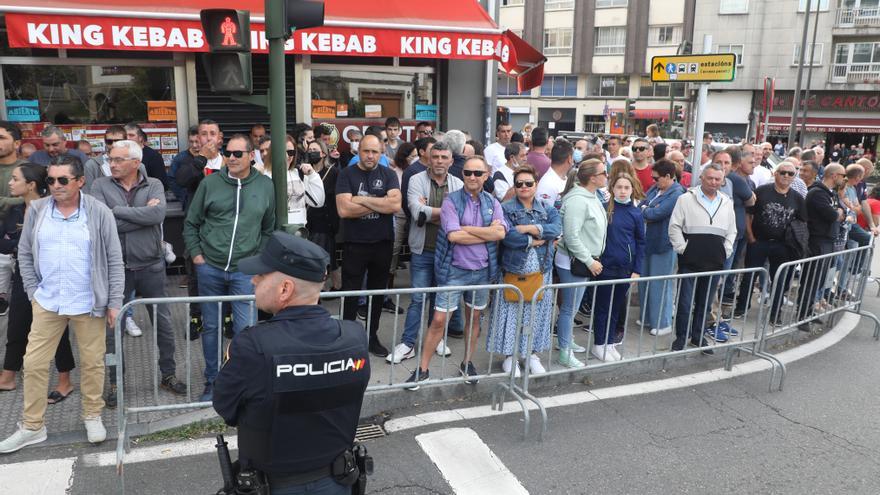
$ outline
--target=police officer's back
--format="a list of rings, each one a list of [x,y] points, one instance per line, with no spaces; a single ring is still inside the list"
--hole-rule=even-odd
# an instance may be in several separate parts
[[[366,332],[359,323],[332,319],[329,313],[317,304],[329,261],[327,253],[310,241],[277,231],[270,239],[262,253],[239,261],[239,270],[254,277],[256,303],[259,308],[275,315],[271,319],[241,332],[231,343],[227,360],[216,379],[213,400],[214,408],[227,424],[238,427],[239,458],[242,469],[254,469],[265,472],[273,493],[284,493],[286,488],[315,482],[316,493],[351,493],[351,488],[336,482],[331,474],[331,464],[352,447],[363,398],[370,374]]]

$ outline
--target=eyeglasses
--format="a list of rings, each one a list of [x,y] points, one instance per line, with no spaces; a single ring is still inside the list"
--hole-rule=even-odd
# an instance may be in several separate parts
[[[105,138],[104,141],[106,145],[111,146],[115,143],[122,140],[123,139],[117,139]]]
[[[649,147],[637,146],[639,147],[634,147],[633,146],[632,151],[637,152],[642,152],[647,150],[648,148]]]
[[[57,182],[62,186],[67,186],[71,180],[72,181],[76,180],[80,177],[57,177],[59,178],[51,177],[46,177],[46,181],[49,186],[53,185]]]
[[[113,157],[109,157],[108,161],[113,164],[120,164],[127,161],[132,160],[131,158]]]
[[[433,135],[433,131],[431,130],[419,130],[417,133],[417,134],[425,136],[429,136]]]
[[[465,177],[475,176],[476,177],[481,177],[487,172],[480,170],[463,170],[462,172]]]
[[[233,155],[235,158],[242,158],[246,152],[246,151],[237,150],[233,151],[225,150],[223,153],[224,156],[228,158]]]
[[[788,176],[792,177],[796,174],[795,173],[794,171],[786,171],[781,170],[777,171],[777,173],[783,176]]]
[[[295,156],[296,152],[296,150],[286,150],[286,153],[288,157],[292,157]]]
[[[660,177],[658,176],[652,175],[652,177],[651,177],[654,182],[659,181]]]
[[[516,182],[515,183],[515,187],[518,188],[528,187],[529,188],[533,187],[536,183],[533,181],[518,181]]]
[[[603,172],[596,173],[595,176],[601,176],[603,175],[607,177],[608,173],[607,171],[601,171]]]

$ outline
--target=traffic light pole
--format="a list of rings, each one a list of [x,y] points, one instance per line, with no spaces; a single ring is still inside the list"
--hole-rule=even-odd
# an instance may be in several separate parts
[[[286,137],[287,131],[286,98],[286,73],[284,44],[290,33],[286,27],[286,18],[284,4],[284,0],[265,0],[265,17],[266,35],[269,46],[269,102],[272,169],[275,197],[276,229],[281,229],[287,222],[287,194]]]
[[[693,145],[694,155],[692,161],[695,173],[699,175],[701,173],[700,168],[702,164],[701,155],[703,142],[702,137],[704,132],[705,122],[705,116],[707,108],[708,84],[704,82],[699,84],[695,122],[694,147]],[[712,39],[710,34],[704,35],[703,49],[702,53],[711,53]]]

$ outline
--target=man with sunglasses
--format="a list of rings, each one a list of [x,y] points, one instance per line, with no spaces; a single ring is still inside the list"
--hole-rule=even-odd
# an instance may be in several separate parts
[[[642,191],[647,191],[650,187],[654,185],[654,181],[652,177],[652,168],[648,158],[653,156],[653,148],[645,138],[640,137],[635,139],[632,148],[633,159],[632,164],[636,172],[637,177],[642,187]]]
[[[239,260],[256,254],[265,244],[275,228],[275,198],[272,180],[256,171],[252,165],[253,149],[250,138],[242,133],[231,136],[224,151],[225,165],[221,170],[204,178],[192,198],[184,224],[183,236],[198,278],[198,295],[203,296],[236,295],[254,294],[250,277],[239,272],[237,266]],[[205,386],[201,401],[210,401],[213,394],[213,382],[219,367],[217,358],[218,340],[218,305],[212,302],[200,305],[203,319],[202,345],[205,362]],[[232,326],[235,336],[256,320],[256,310],[246,302],[232,302]]]
[[[59,163],[64,157],[73,157],[79,160],[83,164],[88,161],[89,157],[77,149],[67,147],[67,139],[62,129],[53,125],[47,125],[41,133],[43,144],[43,149],[35,152],[28,159],[30,162],[46,166],[52,163]]]
[[[416,124],[415,129],[415,140],[425,138],[432,137],[434,133],[433,126],[430,122],[425,121],[421,121]]]
[[[745,268],[761,267],[769,261],[770,284],[780,265],[793,259],[786,244],[785,233],[794,219],[806,221],[806,208],[804,198],[791,187],[797,173],[794,164],[785,161],[780,163],[774,173],[774,181],[758,187],[755,191],[756,200],[754,205],[748,209],[747,222],[750,227],[747,236],[748,245],[745,260]],[[752,277],[742,276],[734,314],[736,318],[743,316],[751,303],[751,291],[754,281]],[[780,321],[779,312],[783,293],[787,291],[791,276],[790,272],[784,286],[785,290],[779,293],[771,304],[770,321],[775,324]]]
[[[51,196],[33,201],[28,208],[18,247],[19,267],[25,290],[33,305],[33,321],[24,360],[24,414],[18,430],[0,444],[0,453],[8,453],[46,440],[45,416],[50,362],[55,353],[58,342],[68,324],[75,334],[79,350],[80,388],[82,395],[82,412],[89,442],[100,443],[106,438],[106,431],[102,423],[105,343],[107,328],[113,328],[123,302],[124,278],[123,259],[114,215],[106,206],[91,196],[81,193],[84,177],[83,164],[74,157],[62,157],[59,163],[49,164],[47,181]]]
[[[472,157],[465,162],[462,171],[464,185],[463,189],[450,193],[442,203],[434,260],[435,275],[438,286],[478,286],[497,282],[500,277],[498,258],[498,242],[504,239],[508,228],[499,202],[490,194],[483,190],[483,184],[489,178],[490,168],[482,157]],[[447,315],[458,309],[459,302],[463,297],[465,305],[465,334],[468,338],[464,355],[459,370],[468,384],[476,384],[478,373],[470,359],[477,345],[480,331],[480,314],[488,305],[489,293],[487,289],[466,291],[447,291],[436,294],[434,315],[425,334],[420,364],[408,380],[410,390],[418,389],[420,382],[429,378],[429,367],[433,353],[444,337]]]

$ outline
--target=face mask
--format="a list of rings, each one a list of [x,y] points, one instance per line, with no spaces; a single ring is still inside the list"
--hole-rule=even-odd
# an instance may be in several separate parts
[[[583,155],[582,151],[576,148],[573,151],[573,160],[575,165],[579,164],[583,159]]]
[[[618,198],[615,195],[614,200],[615,202],[619,204],[626,204],[630,203],[631,199],[631,197],[629,196],[622,200]]]
[[[309,151],[306,156],[307,162],[313,165],[314,165],[321,161],[321,156],[320,152],[314,151]]]
[[[419,157],[413,157],[408,160],[408,163],[411,165],[419,161]]]
[[[355,153],[357,153],[359,148],[359,143],[358,141],[354,141],[350,143],[352,152]]]

